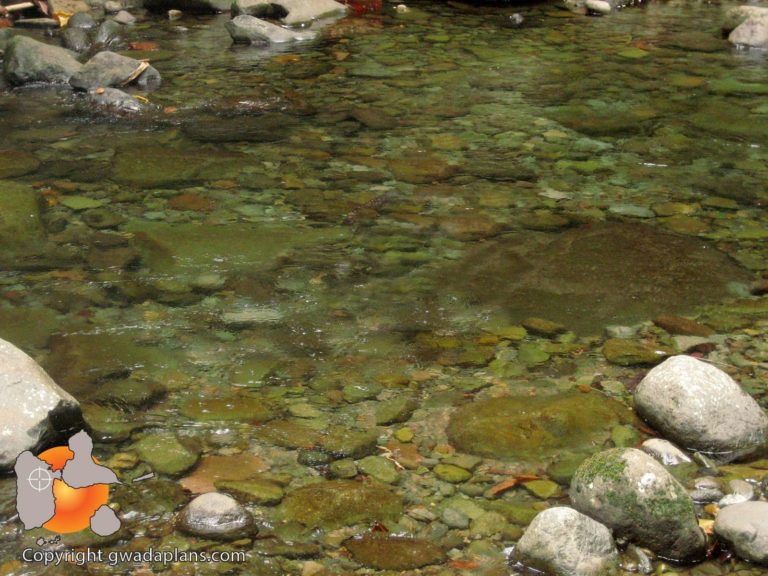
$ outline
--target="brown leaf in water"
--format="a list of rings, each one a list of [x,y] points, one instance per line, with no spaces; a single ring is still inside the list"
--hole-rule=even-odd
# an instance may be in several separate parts
[[[200,494],[216,490],[214,483],[221,480],[229,480],[236,481],[245,480],[259,473],[266,471],[269,467],[266,461],[256,456],[247,454],[237,454],[230,456],[207,456],[202,459],[193,473],[180,480],[180,483],[184,489],[194,494]]]
[[[146,41],[138,41],[134,42],[130,42],[128,46],[130,50],[141,51],[154,51],[159,50],[159,46],[156,42]]]
[[[489,491],[491,495],[497,495],[510,489],[514,487],[518,484],[517,478],[510,478],[499,483],[491,487]]]

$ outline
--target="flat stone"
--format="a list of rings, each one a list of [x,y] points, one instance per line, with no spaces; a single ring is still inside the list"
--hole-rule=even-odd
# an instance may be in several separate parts
[[[139,455],[140,459],[148,464],[158,473],[173,476],[179,475],[195,465],[199,457],[199,449],[195,449],[189,442],[183,444],[174,434],[168,433],[146,435],[133,445],[132,449]]]
[[[290,492],[280,505],[279,510],[282,518],[299,522],[310,528],[322,527],[330,529],[362,523],[396,521],[402,513],[402,503],[400,497],[382,484],[375,481],[362,482],[351,480],[333,480],[312,483]]]
[[[426,540],[378,533],[371,533],[358,538],[354,538],[344,542],[344,546],[351,552],[353,559],[367,567],[379,570],[397,571],[414,570],[425,566],[442,563],[445,559],[445,553],[441,548]]]
[[[506,312],[509,323],[514,325],[531,316],[545,317],[577,332],[598,335],[608,323],[630,325],[663,314],[689,314],[693,306],[719,302],[729,295],[728,285],[732,282],[749,282],[751,274],[706,242],[694,237],[671,234],[656,227],[635,223],[606,223],[571,229],[554,235],[528,231],[523,234],[505,234],[503,239],[486,241],[468,250],[462,258],[430,274],[434,287],[444,297]]]
[[[603,354],[607,361],[614,364],[625,366],[657,364],[664,358],[664,354],[656,348],[645,343],[631,340],[616,338],[612,338],[605,342],[603,348]]]
[[[284,497],[284,490],[280,485],[265,479],[252,478],[248,480],[219,480],[215,482],[215,487],[220,491],[231,495],[240,501],[247,504],[264,505],[274,505],[279,503]]]
[[[634,417],[622,404],[596,394],[570,394],[548,397],[505,397],[472,402],[458,409],[452,416],[447,430],[450,441],[460,451],[496,459],[533,462],[568,451],[589,454],[610,437],[611,428],[620,423],[631,423]]]
[[[291,30],[252,16],[242,14],[225,23],[226,28],[235,43],[256,44],[281,44],[310,39],[314,37],[314,33],[309,31],[304,32]]]

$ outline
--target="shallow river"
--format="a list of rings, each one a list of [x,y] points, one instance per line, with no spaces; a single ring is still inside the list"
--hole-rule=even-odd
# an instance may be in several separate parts
[[[141,115],[117,117],[97,112],[67,91],[32,87],[0,93],[0,186],[23,199],[36,190],[33,206],[5,217],[20,219],[0,254],[0,335],[35,357],[82,404],[96,440],[95,455],[129,480],[171,464],[153,480],[112,491],[124,520],[120,538],[102,543],[106,551],[168,547],[246,550],[248,564],[147,565],[132,572],[277,574],[354,573],[367,563],[351,557],[341,542],[379,522],[392,532],[414,535],[447,549],[449,561],[423,570],[435,574],[506,574],[503,550],[512,545],[535,511],[568,497],[518,488],[489,499],[487,489],[512,474],[547,476],[565,484],[577,461],[599,446],[634,445],[646,429],[619,408],[645,369],[607,364],[600,348],[606,326],[628,326],[649,346],[669,353],[681,344],[648,321],[660,315],[692,315],[718,333],[721,359],[743,371],[741,381],[764,402],[767,308],[762,300],[744,300],[768,268],[768,69],[765,54],[736,50],[719,35],[727,3],[655,2],[597,19],[541,5],[490,8],[414,2],[405,14],[386,4],[382,13],[332,22],[315,40],[278,50],[232,46],[222,16],[144,17],[126,34],[128,41],[156,43],[124,54],[150,60],[164,78],[159,90],[145,95],[152,108]],[[260,526],[260,539],[220,544],[184,537],[168,521],[203,482],[253,479],[266,483],[250,506]],[[551,410],[570,438],[494,438],[494,431],[467,441],[452,415],[457,407],[507,395],[567,398]],[[384,479],[408,511],[317,519],[297,514],[282,496],[320,477]],[[446,507],[473,519],[477,508],[504,515],[501,529],[444,521]],[[12,557],[32,536],[7,523],[0,534],[0,557]],[[14,482],[0,479],[0,519],[13,516]],[[699,573],[710,575],[750,569],[716,558]],[[442,477],[433,467],[447,457],[469,477]],[[43,573],[15,562],[0,560],[0,574]],[[596,417],[606,426],[589,434],[576,433]],[[382,455],[401,460],[393,479]],[[452,454],[458,445],[481,458]],[[111,567],[90,567],[90,573],[115,573]]]

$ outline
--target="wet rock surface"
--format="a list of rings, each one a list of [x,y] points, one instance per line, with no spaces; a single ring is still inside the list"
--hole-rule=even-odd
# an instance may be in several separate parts
[[[14,36],[6,45],[4,53],[3,70],[5,77],[11,84],[18,85],[37,82],[46,83],[65,83],[69,81],[70,77],[80,70],[81,65],[75,58],[73,53],[63,48],[45,44],[24,36]]]
[[[331,528],[365,522],[395,520],[402,511],[401,499],[392,491],[376,481],[361,482],[346,480],[333,480],[311,484],[288,493],[280,506],[281,515],[287,520],[293,520],[309,527],[321,527]]]
[[[483,456],[513,460],[535,460],[567,449],[582,451],[585,457],[589,452],[588,445],[596,446],[610,435],[610,428],[622,422],[631,422],[632,415],[624,406],[595,394],[585,395],[566,395],[547,398],[501,398],[470,403],[453,414],[448,429],[448,435],[454,445],[463,451]]]
[[[763,447],[768,439],[768,417],[759,405],[727,374],[713,365],[688,356],[674,356],[649,372],[635,391],[635,404],[639,415],[681,446],[697,449],[725,459],[746,455]]]
[[[199,496],[193,500],[181,511],[177,520],[182,530],[203,538],[231,540],[250,535],[253,531],[253,519],[246,509],[230,496],[214,492],[210,492]]]
[[[365,566],[381,570],[390,570],[395,571],[412,570],[432,564],[438,564],[443,562],[446,554],[439,547],[428,541],[411,538],[373,533],[348,540],[344,544],[356,561]]]
[[[12,344],[4,340],[0,340],[0,415],[0,434],[3,440],[0,446],[0,470],[7,471],[11,469],[20,453],[27,450],[35,451],[57,439],[65,437],[68,432],[75,432],[83,423],[80,407],[76,399],[59,387],[34,360]]]
[[[693,502],[682,485],[669,474],[662,465],[646,454],[636,449],[613,449],[593,455],[581,465],[574,476],[571,484],[570,497],[575,508],[611,528],[615,534],[649,548],[663,557],[679,560],[700,560],[705,556],[706,538],[698,525]]]
[[[764,565],[768,564],[768,502],[746,502],[739,504],[735,504],[723,510],[718,514],[714,526],[715,533],[729,544],[732,548],[741,558]]]
[[[515,548],[513,559],[526,566],[556,575],[592,576],[605,574],[617,569],[619,559],[617,549],[610,530],[603,525],[571,508],[563,507],[555,507],[542,512],[536,516]]]

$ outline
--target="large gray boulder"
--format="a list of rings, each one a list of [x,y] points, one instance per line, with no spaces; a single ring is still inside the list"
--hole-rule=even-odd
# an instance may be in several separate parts
[[[752,453],[764,446],[768,440],[768,417],[758,404],[726,373],[710,364],[688,356],[673,356],[650,371],[635,390],[635,409],[640,416],[672,441],[683,447],[711,454],[724,459],[730,459]]]
[[[768,502],[756,501],[731,505],[721,510],[717,515],[714,526],[715,534],[721,539],[727,542],[739,557],[757,563],[768,565]]]
[[[254,530],[253,519],[249,512],[232,497],[218,492],[209,492],[196,497],[179,513],[178,522],[181,529],[191,534],[205,538],[227,540],[237,539],[248,535]]]
[[[0,339],[0,470],[6,471],[11,469],[20,453],[27,450],[35,452],[46,444],[59,437],[65,436],[82,425],[82,416],[78,402],[69,394],[57,385],[35,361],[22,351],[7,341]]]
[[[29,83],[65,83],[81,68],[81,64],[77,61],[73,53],[63,48],[46,44],[25,36],[14,36],[8,42],[5,49],[4,62],[4,76],[12,85],[21,85]]]
[[[113,87],[134,84],[143,89],[150,90],[159,87],[161,80],[159,72],[153,66],[148,66],[140,61],[108,51],[96,53],[69,81],[70,85],[75,89],[84,90],[101,87]]]
[[[514,560],[527,566],[555,576],[603,576],[618,568],[618,552],[610,530],[605,526],[572,508],[564,507],[554,507],[539,513],[533,520],[516,546],[513,555]]]
[[[768,18],[764,17],[750,17],[740,24],[728,35],[728,41],[737,46],[763,49],[768,47]]]
[[[226,27],[232,38],[235,43],[256,44],[281,43],[287,43],[295,41],[309,39],[313,37],[314,33],[307,31],[304,32],[287,29],[267,21],[248,15],[239,15],[226,23]]]
[[[706,541],[704,533],[699,528],[693,502],[684,488],[661,464],[640,450],[631,449],[612,449],[597,454],[585,460],[577,470],[571,482],[570,496],[573,506],[578,510],[612,529],[617,537],[623,537],[652,550],[661,556],[674,560],[691,561],[702,559],[706,551]]]

